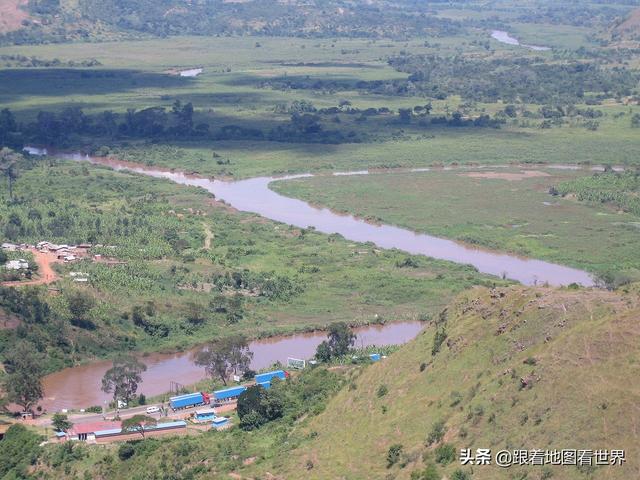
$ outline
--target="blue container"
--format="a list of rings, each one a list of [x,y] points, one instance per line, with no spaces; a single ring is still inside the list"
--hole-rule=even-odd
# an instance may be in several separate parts
[[[381,355],[378,353],[374,353],[369,355],[370,359],[375,362],[380,360],[381,359]]]
[[[222,401],[227,400],[238,397],[246,390],[246,386],[237,386],[229,388],[221,390],[214,391],[214,399],[218,401]]]
[[[278,370],[256,375],[255,380],[256,384],[260,384],[266,382],[270,382],[273,378],[277,377],[283,380],[287,377],[283,370]]]
[[[182,395],[170,398],[170,405],[173,410],[199,405],[205,403],[203,397],[201,393],[192,393],[190,394]]]

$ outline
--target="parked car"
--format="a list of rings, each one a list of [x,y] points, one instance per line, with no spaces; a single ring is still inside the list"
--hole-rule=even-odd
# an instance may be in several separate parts
[[[160,408],[157,406],[150,406],[146,408],[146,413],[149,414],[159,413],[160,412]]]

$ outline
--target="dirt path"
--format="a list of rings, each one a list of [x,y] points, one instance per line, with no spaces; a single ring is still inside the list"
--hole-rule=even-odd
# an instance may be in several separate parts
[[[21,286],[49,284],[56,281],[60,278],[53,269],[51,264],[59,262],[54,253],[44,253],[34,249],[30,249],[39,268],[38,273],[39,274],[37,279],[21,281],[14,281],[2,282],[1,286],[7,286],[11,287],[16,286]]]

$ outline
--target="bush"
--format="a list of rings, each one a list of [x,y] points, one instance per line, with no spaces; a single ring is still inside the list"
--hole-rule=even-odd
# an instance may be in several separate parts
[[[377,397],[381,398],[381,397],[385,396],[388,392],[388,388],[387,386],[383,384],[382,386],[381,384],[377,391]]]
[[[451,477],[451,480],[471,480],[471,475],[467,472],[461,471],[463,470],[457,469],[459,470],[454,471]]]
[[[447,465],[451,463],[455,460],[456,456],[456,450],[454,446],[446,443],[441,445],[436,448],[435,453],[436,462],[442,465]]]
[[[0,444],[0,478],[26,478],[28,467],[36,462],[41,450],[39,444],[44,438],[32,432],[22,425],[16,424],[9,427],[4,438]]]
[[[434,423],[430,432],[427,437],[427,445],[432,445],[441,441],[446,433],[446,429],[444,420],[440,420]]]
[[[135,449],[133,445],[127,442],[128,443],[125,443],[121,444],[118,450],[118,456],[120,460],[124,461],[132,457],[135,453]]]
[[[440,350],[442,343],[446,340],[447,336],[446,332],[443,327],[442,330],[437,331],[434,336],[432,350],[432,356],[435,356]]]
[[[389,468],[396,464],[399,460],[402,454],[403,448],[402,444],[393,444],[389,449],[387,455],[387,468]]]
[[[416,471],[412,472],[411,476],[411,480],[439,480],[442,478],[439,474],[435,465],[429,464],[424,470],[420,471]]]

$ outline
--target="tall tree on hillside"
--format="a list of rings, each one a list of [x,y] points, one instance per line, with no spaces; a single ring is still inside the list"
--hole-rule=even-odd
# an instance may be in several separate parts
[[[42,358],[33,345],[25,341],[21,341],[12,349],[5,354],[5,369],[7,374],[4,380],[3,388],[6,393],[6,397],[9,402],[14,403],[22,407],[23,411],[30,411],[33,406],[43,397],[43,392],[41,381],[43,374]]]
[[[7,179],[8,181],[9,193],[9,197],[12,202],[13,199],[13,182],[18,178],[17,162],[23,158],[21,154],[17,153],[10,149],[5,147],[0,150],[0,170]]]
[[[138,388],[138,384],[142,382],[141,374],[147,369],[146,365],[142,363],[133,356],[121,358],[113,361],[113,366],[105,374],[102,380],[102,391],[106,393],[112,393],[114,402],[117,404],[118,399],[127,402],[134,396]]]
[[[253,353],[249,349],[247,341],[245,337],[240,335],[236,335],[211,342],[198,353],[195,360],[196,365],[204,367],[207,374],[213,378],[219,378],[226,386],[229,375],[238,373],[247,370],[253,357]]]

